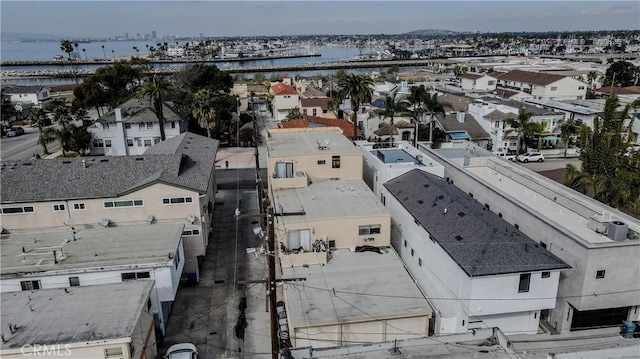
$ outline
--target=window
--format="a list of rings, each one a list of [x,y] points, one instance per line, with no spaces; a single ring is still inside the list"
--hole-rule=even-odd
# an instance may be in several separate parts
[[[303,109],[303,115],[307,115],[307,109]]]
[[[109,130],[110,128],[110,127],[109,123],[103,123],[103,130]]]
[[[37,290],[41,289],[41,284],[39,280],[32,280],[28,281],[21,281],[21,287],[23,291]]]
[[[105,147],[112,147],[112,141],[110,140],[105,140]]]
[[[324,114],[328,113],[328,110],[327,109],[323,109],[322,113],[323,111],[323,115]]]
[[[154,123],[152,122],[146,122],[146,129],[148,130],[153,129],[154,125]]]
[[[605,270],[598,270],[596,273],[596,279],[603,279],[605,276]]]
[[[81,286],[80,285],[79,277],[69,277],[69,283],[71,287]]]
[[[360,226],[359,227],[359,235],[381,234],[381,226],[379,225],[362,225]]]
[[[293,162],[276,162],[276,169],[275,178],[292,178],[294,177],[294,173]]]
[[[126,273],[121,273],[121,277],[123,281],[127,280],[131,280],[142,279],[150,278],[150,272],[124,272]]]
[[[578,90],[584,90],[585,88],[585,86],[580,86],[579,85]]]
[[[53,206],[53,210],[56,212],[60,211],[64,211],[65,209],[65,205],[63,204],[54,204]]]
[[[133,139],[126,139],[126,143],[128,147],[132,147],[134,146],[134,142]]]
[[[312,111],[312,115],[315,116],[317,116],[317,110],[315,107]]]
[[[550,91],[556,91],[557,89],[557,87],[552,87],[551,86]]]
[[[34,207],[30,206],[24,206],[20,207],[5,207],[0,209],[1,214],[16,214],[29,213],[33,213],[34,211]]]
[[[384,205],[386,205],[386,199],[384,195],[384,194],[381,193],[380,195],[381,197],[381,203]]]
[[[332,168],[340,168],[340,156],[332,156]]]
[[[541,274],[541,278],[550,278],[550,272],[542,272]]]
[[[298,250],[303,249],[301,250],[309,251],[311,248],[310,229],[304,229],[302,230],[292,230],[287,232],[287,237],[288,249],[293,251],[294,250]]]
[[[191,230],[184,230],[182,234],[184,236],[192,236],[199,235],[200,233],[198,229],[195,229]]]
[[[170,122],[171,124],[171,128],[174,129],[176,128],[176,121],[172,121]]]
[[[108,348],[104,350],[104,355],[105,359],[116,358],[122,358],[124,357],[122,348],[120,347],[116,347],[118,348]]]
[[[104,147],[104,141],[101,139],[94,139],[93,142],[93,147],[100,148]]]
[[[495,80],[490,80],[486,83],[490,86],[495,85]]]
[[[152,143],[153,142],[149,139],[145,139],[144,142],[144,147],[150,147]]]
[[[318,160],[317,163],[318,165],[322,165],[326,164],[326,161],[324,160]]]
[[[131,129],[131,124],[129,123],[125,123],[124,126],[125,129]]]
[[[74,206],[74,210],[85,210],[86,208],[85,203],[75,203]]]
[[[143,206],[143,200],[128,200],[124,201],[110,201],[104,202],[104,206],[105,208],[124,207]]]
[[[518,293],[522,293],[529,292],[531,274],[529,273],[525,273],[527,274],[521,274],[520,277],[519,282]]]
[[[144,130],[145,128],[145,123],[139,123],[139,130]]]
[[[173,198],[164,198],[162,199],[162,203],[166,205],[167,204],[177,204],[192,203],[192,197],[175,197]]]
[[[157,144],[161,142],[161,138],[154,138],[153,141],[154,139],[154,144]]]

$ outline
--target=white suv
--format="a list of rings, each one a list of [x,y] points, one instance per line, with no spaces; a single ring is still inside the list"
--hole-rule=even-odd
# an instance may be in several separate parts
[[[536,152],[527,152],[529,153],[522,154],[517,156],[516,159],[520,162],[524,162],[524,163],[537,161],[538,162],[544,162],[544,157],[542,153]]]

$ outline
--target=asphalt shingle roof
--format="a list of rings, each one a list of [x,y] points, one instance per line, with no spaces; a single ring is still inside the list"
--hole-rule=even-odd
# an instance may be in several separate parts
[[[431,236],[468,275],[472,277],[524,272],[564,269],[571,267],[521,232],[476,201],[470,196],[446,181],[419,170],[412,170],[384,184],[390,192]]]
[[[512,81],[525,83],[545,86],[565,78],[566,76],[561,75],[538,72],[533,72],[518,70],[515,70],[495,76],[498,79],[502,81]]]
[[[158,119],[153,109],[150,104],[148,99],[140,99],[134,98],[116,107],[121,109],[121,114],[123,122],[135,123],[144,122],[158,122]],[[177,113],[173,111],[171,107],[165,102],[163,105],[163,115],[165,122],[172,121],[181,121],[182,119]],[[96,122],[108,123],[112,123],[116,122],[115,109],[100,117]]]
[[[490,136],[474,118],[471,114],[467,113],[464,114],[464,122],[459,122],[457,119],[457,114],[448,114],[444,117],[440,114],[436,116],[437,121],[443,128],[446,132],[461,131],[465,131],[468,133],[472,140],[485,139],[491,138]]]
[[[42,85],[35,85],[31,86],[25,85],[9,85],[5,86],[2,86],[2,90],[1,88],[2,93],[12,94],[27,93],[37,93],[41,91],[41,90],[46,87]]]
[[[12,203],[70,199],[115,197],[155,181],[160,181],[205,192],[212,173],[215,167],[214,161],[218,145],[217,140],[187,132],[150,147],[142,156],[88,157],[63,158],[40,160],[4,161],[0,163],[0,179],[2,183],[2,190],[0,194],[0,203]]]

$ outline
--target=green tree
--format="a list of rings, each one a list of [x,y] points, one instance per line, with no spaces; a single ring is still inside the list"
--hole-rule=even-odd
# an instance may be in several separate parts
[[[423,97],[422,104],[425,112],[429,114],[429,141],[433,143],[433,123],[435,120],[437,114],[442,114],[444,117],[446,109],[451,109],[454,107],[452,105],[446,102],[439,100],[436,93],[431,94],[431,93],[426,92]]]
[[[570,120],[564,121],[564,120],[560,122],[560,136],[564,144],[564,158],[568,157],[567,156],[567,150],[569,145],[573,139],[573,138],[577,133],[579,127],[573,119],[568,119]]]
[[[161,139],[162,141],[166,140],[163,111],[164,99],[172,92],[172,87],[170,83],[162,77],[161,77],[156,74],[144,82],[138,93],[139,97],[147,97],[158,119]]]
[[[10,100],[10,96],[8,96],[4,94],[2,94],[1,99],[1,110],[0,108],[1,119],[4,123],[8,123],[13,117],[17,116],[17,111],[15,107],[11,102]]]
[[[53,106],[52,113],[52,117],[54,122],[64,127],[64,126],[68,125],[71,120],[72,120],[71,115],[71,110],[68,104],[65,100],[56,99],[52,102]]]
[[[40,132],[36,142],[37,144],[42,146],[43,148],[43,152],[45,155],[49,154],[47,146],[50,142],[54,141],[55,139],[53,135],[53,129],[51,128],[47,128]]]
[[[211,138],[211,131],[216,127],[216,111],[214,107],[213,95],[208,89],[202,89],[195,93],[194,95],[192,115],[198,122],[199,126],[207,131],[207,136]]]
[[[589,71],[587,74],[587,79],[590,85],[593,86],[594,82],[598,79],[599,75],[597,71]]]
[[[417,146],[417,142],[419,137],[419,125],[423,112],[422,104],[425,97],[427,93],[427,88],[423,85],[418,86],[413,86],[409,88],[410,92],[407,99],[412,108],[412,115],[411,119],[416,126],[416,132],[414,136],[414,146],[418,147]]]
[[[349,97],[352,111],[351,118],[354,128],[353,140],[357,140],[357,132],[358,126],[357,115],[360,105],[364,103],[368,104],[371,102],[373,91],[373,81],[371,77],[367,75],[351,73],[340,77],[337,84],[338,89],[338,97],[343,100]]]
[[[572,164],[567,164],[565,171],[565,179],[563,184],[568,187],[578,192],[585,194],[587,191],[588,180],[585,175]]]
[[[532,119],[532,113],[526,111],[525,109],[521,108],[518,113],[517,118],[508,118],[505,123],[511,127],[504,132],[504,137],[506,138],[510,135],[515,132],[517,134],[517,138],[518,154],[526,152],[526,148],[527,144],[531,141],[533,135],[534,129]]]
[[[74,65],[72,55],[74,52],[74,48],[72,42],[69,40],[66,39],[62,40],[60,44],[60,48],[63,52],[67,54],[69,60],[72,68],[72,72],[76,85],[78,85],[78,81],[76,71],[74,67]]]
[[[68,146],[69,150],[77,153],[82,156],[86,155],[88,153],[92,139],[92,134],[88,129],[86,125],[78,126],[74,124],[70,124],[67,128],[68,134],[69,134],[68,139],[69,141]]]
[[[394,120],[395,115],[401,113],[408,112],[408,108],[409,104],[404,95],[398,95],[398,90],[396,90],[391,92],[384,97],[385,107],[381,110],[380,114],[385,118],[389,117],[390,121],[390,148],[394,147],[394,140],[393,131],[395,127]]]
[[[462,75],[468,72],[468,68],[467,67],[462,65],[456,64],[454,68],[454,75],[458,78]]]
[[[640,77],[640,68],[629,62],[625,61],[616,61],[610,65],[607,69],[605,73],[604,81],[604,85],[614,85],[619,84],[623,87],[631,86],[635,86],[638,82],[638,78]]]
[[[288,112],[286,116],[286,120],[290,121],[291,120],[298,119],[303,117],[301,113],[299,108],[296,106]]]
[[[28,122],[30,126],[38,128],[40,132],[43,132],[44,128],[51,124],[51,120],[47,116],[43,109],[34,107],[31,110],[27,118],[27,122]]]
[[[272,117],[273,115],[273,102],[274,94],[270,91],[271,87],[271,82],[267,80],[266,80],[262,82],[262,84],[266,90],[265,101],[266,99],[266,106]]]

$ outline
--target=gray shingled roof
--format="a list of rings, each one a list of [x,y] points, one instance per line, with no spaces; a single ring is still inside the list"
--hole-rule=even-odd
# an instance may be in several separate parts
[[[490,139],[490,136],[475,119],[471,114],[467,113],[464,114],[464,122],[459,122],[457,119],[457,114],[453,113],[454,114],[448,114],[444,117],[440,114],[436,115],[437,121],[446,132],[465,131],[468,133],[472,140]]]
[[[35,85],[31,86],[27,85],[5,85],[7,86],[2,86],[2,90],[1,88],[2,93],[12,94],[27,93],[37,93],[41,91],[45,86],[41,85]]]
[[[418,170],[412,170],[384,184],[390,192],[464,271],[471,277],[524,272],[564,269],[571,267],[546,250],[542,248],[534,241],[453,185],[428,173]]]
[[[91,198],[115,197],[155,181],[160,181],[205,192],[213,170],[218,144],[217,140],[187,132],[150,147],[143,156],[90,157],[62,158],[43,160],[3,161],[0,165],[0,179],[3,187],[0,195],[1,203],[31,202],[38,201]]]
[[[135,123],[142,122],[158,122],[158,119],[153,109],[150,104],[148,99],[143,99],[133,98],[116,107],[121,109],[121,113],[123,122]],[[168,102],[163,102],[163,115],[165,122],[174,121],[180,121],[184,120],[172,109],[172,103]],[[115,109],[100,117],[97,121],[103,123],[103,122],[112,123],[116,122]]]

